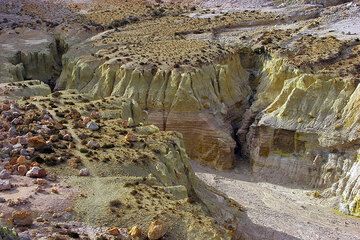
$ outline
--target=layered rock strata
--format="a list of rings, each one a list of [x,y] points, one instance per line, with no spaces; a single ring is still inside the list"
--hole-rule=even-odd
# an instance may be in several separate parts
[[[269,179],[280,179],[284,182],[292,181],[319,188],[329,189],[323,194],[327,195],[340,196],[341,208],[344,212],[358,216],[359,194],[359,176],[357,144],[359,138],[358,129],[358,119],[355,115],[359,87],[352,77],[342,78],[335,75],[321,74],[309,74],[297,68],[292,67],[286,60],[274,57],[265,61],[260,78],[256,100],[249,111],[254,121],[245,135],[246,140],[243,144],[243,152],[249,154],[252,165],[254,171]],[[244,140],[244,131],[239,130],[238,136]]]
[[[247,103],[247,97],[251,90],[248,83],[248,73],[242,65],[239,54],[235,53],[215,64],[209,64],[190,71],[182,71],[177,69],[169,70],[157,70],[153,72],[148,70],[134,69],[109,61],[99,65],[84,57],[77,59],[69,59],[64,55],[64,69],[56,86],[61,89],[77,89],[81,92],[90,93],[96,98],[111,96],[119,96],[133,99],[137,101],[141,107],[149,112],[149,119],[164,130],[175,130],[183,132],[186,148],[192,158],[221,169],[228,169],[232,167],[234,156],[235,141],[231,137],[231,127],[232,115],[228,113],[242,113]]]

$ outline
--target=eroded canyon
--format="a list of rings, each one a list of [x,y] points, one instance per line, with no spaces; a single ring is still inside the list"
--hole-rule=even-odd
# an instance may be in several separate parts
[[[359,151],[360,117],[358,113],[360,90],[360,3],[356,1],[165,1],[125,0],[59,1],[52,0],[34,1],[0,0],[0,67],[1,129],[0,196],[1,218],[0,239],[302,239],[360,239],[360,172]]]

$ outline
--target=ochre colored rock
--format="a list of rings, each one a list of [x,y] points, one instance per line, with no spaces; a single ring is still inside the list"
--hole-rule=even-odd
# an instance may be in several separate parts
[[[19,165],[17,169],[17,170],[19,174],[19,175],[24,176],[25,176],[28,170],[26,166],[27,165]]]
[[[19,158],[18,156],[17,163],[18,164],[22,165],[26,163],[26,159],[25,156],[20,156]]]
[[[19,226],[28,226],[32,225],[33,221],[32,213],[29,211],[16,211],[12,213],[12,221],[14,225]]]
[[[33,136],[35,137],[31,137],[28,139],[28,143],[30,147],[32,147],[36,148],[36,149],[45,147],[46,146],[46,142],[43,137],[39,136]]]
[[[141,229],[137,226],[134,226],[130,229],[129,234],[132,238],[140,238],[142,234],[142,233]]]
[[[148,229],[148,233],[147,235],[150,240],[156,240],[161,238],[166,234],[167,230],[167,228],[164,222],[160,220],[152,221]]]

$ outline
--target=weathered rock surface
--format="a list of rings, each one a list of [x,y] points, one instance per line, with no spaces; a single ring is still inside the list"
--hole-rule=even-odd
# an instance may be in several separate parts
[[[96,98],[110,96],[120,96],[135,99],[143,109],[147,109],[149,113],[149,120],[164,130],[175,130],[181,132],[184,136],[186,148],[192,158],[220,169],[229,169],[233,166],[235,142],[230,136],[231,128],[228,111],[242,111],[243,105],[250,90],[248,86],[248,74],[242,67],[240,58],[236,53],[215,65],[210,64],[199,69],[187,72],[179,70],[159,70],[155,73],[145,70],[131,69],[114,64],[105,63],[98,66],[84,57],[74,59],[64,56],[65,60],[64,69],[58,83],[58,88],[74,88],[82,92],[90,93]],[[97,81],[99,75],[101,80]],[[72,74],[77,72],[81,74]]]
[[[89,226],[115,226],[121,230],[118,235],[128,235],[126,227],[141,226],[145,232],[151,222],[158,218],[172,228],[165,235],[171,239],[187,239],[187,235],[193,238],[208,239],[213,237],[225,239],[230,239],[235,233],[226,229],[225,226],[231,225],[235,232],[240,219],[246,219],[246,214],[242,212],[241,206],[233,203],[219,192],[209,188],[197,178],[192,170],[179,133],[161,131],[153,125],[146,125],[146,114],[134,100],[110,97],[101,100],[91,101],[82,95],[70,91],[57,93],[44,97],[34,97],[16,102],[16,111],[27,121],[29,116],[24,115],[26,109],[31,109],[32,119],[48,119],[43,122],[47,128],[41,127],[31,135],[21,131],[23,124],[17,125],[17,133],[28,136],[25,145],[32,146],[34,152],[29,159],[16,153],[14,161],[10,161],[4,166],[8,169],[17,169],[20,163],[31,167],[26,176],[34,178],[35,190],[37,194],[50,195],[62,195],[65,190],[59,186],[59,182],[66,180],[66,185],[79,191],[79,196],[70,206],[75,217]],[[96,122],[100,127],[96,132],[79,123],[83,119],[91,116],[96,118]],[[12,220],[16,226],[30,225],[30,218],[17,214]],[[154,239],[164,234],[163,229],[155,226],[150,235]],[[55,172],[59,179],[53,185],[42,178],[53,181],[50,176]],[[26,200],[11,203],[28,206]],[[46,147],[52,138],[51,153]],[[96,142],[96,149],[92,148],[88,142]],[[54,218],[62,218],[60,213],[53,213]],[[132,234],[139,235],[139,231],[135,229]],[[12,121],[12,117],[1,122]],[[42,131],[51,127],[50,131]],[[3,145],[9,144],[4,140]],[[220,223],[214,224],[215,219]],[[70,138],[64,137],[71,134]],[[38,212],[33,212],[36,217]],[[30,127],[34,124],[28,123]]]

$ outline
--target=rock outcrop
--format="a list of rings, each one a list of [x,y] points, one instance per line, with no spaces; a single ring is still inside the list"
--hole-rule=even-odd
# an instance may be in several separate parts
[[[249,75],[242,65],[239,53],[234,53],[215,64],[209,64],[197,69],[186,71],[176,69],[170,70],[164,70],[160,69],[155,71],[128,68],[113,62],[98,63],[85,56],[73,59],[64,55],[64,69],[57,84],[57,88],[64,89],[76,89],[84,93],[89,93],[96,98],[111,96],[120,96],[136,100],[142,108],[148,111],[150,121],[165,130],[175,130],[180,132],[184,135],[185,145],[190,157],[220,169],[229,169],[233,165],[235,142],[231,136],[231,120],[234,112],[241,113],[247,104],[247,98],[251,90],[248,83]]]
[[[357,92],[359,87],[350,76],[342,79],[336,75],[318,74],[310,74],[292,66],[286,60],[275,57],[265,61],[259,82],[257,98],[250,111],[256,113],[254,119],[242,148],[250,157],[254,171],[270,179],[281,179],[284,183],[290,180],[295,182],[322,188],[332,188],[326,192],[331,195],[341,196],[341,207],[346,212],[358,215],[359,181],[358,157],[356,143],[359,138],[358,129],[358,121],[355,108],[358,96]],[[238,135],[244,139],[243,132],[239,131]]]

